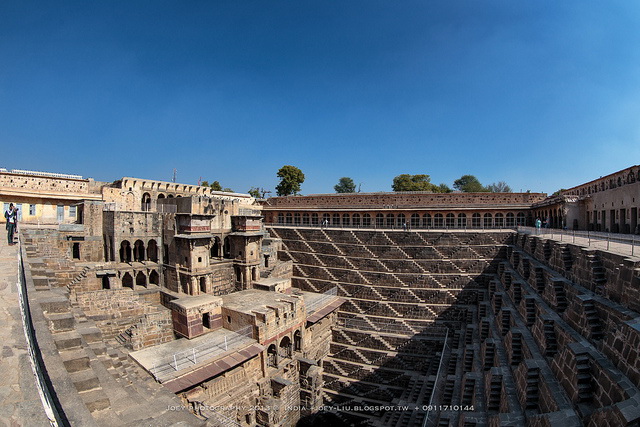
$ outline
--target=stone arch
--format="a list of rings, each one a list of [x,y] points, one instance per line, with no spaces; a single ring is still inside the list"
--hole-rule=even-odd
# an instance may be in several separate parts
[[[136,240],[134,244],[134,248],[133,255],[134,261],[144,261],[145,259],[145,253],[144,242],[141,240]]]
[[[312,213],[311,216],[311,224],[314,225],[318,225],[319,221],[319,215],[316,213]]]
[[[310,218],[308,213],[303,213],[302,218],[302,224],[305,225],[309,225],[310,223],[309,218]]]
[[[524,213],[522,212],[517,213],[516,222],[518,226],[522,226],[526,225],[526,218]]]
[[[467,226],[467,217],[465,213],[459,213],[457,219],[457,224],[458,228],[466,228]]]
[[[399,213],[401,214],[398,214],[396,224],[399,227],[403,227],[406,223],[406,218],[404,214],[403,213]]]
[[[420,215],[416,213],[413,213],[411,216],[410,222],[411,228],[416,228],[420,227]]]
[[[352,225],[355,227],[360,227],[361,223],[361,217],[359,213],[354,213],[352,217]]]
[[[363,220],[362,223],[363,227],[370,227],[371,225],[371,215],[367,213],[366,212],[363,216]]]
[[[147,245],[147,259],[154,262],[158,262],[158,248],[157,243],[155,239],[150,239]]]
[[[131,262],[131,247],[129,241],[125,240],[124,239],[121,243],[119,253],[121,262]]]
[[[384,216],[382,213],[378,213],[376,216],[376,221],[375,223],[376,227],[383,227],[384,225]]]
[[[146,287],[147,285],[147,278],[145,274],[141,271],[137,273],[136,278],[136,285]]]
[[[134,281],[133,283],[133,278],[129,272],[126,272],[122,277],[122,287],[127,287],[133,289]]]
[[[281,357],[286,358],[290,358],[292,355],[292,347],[291,340],[288,336],[284,336],[281,340],[279,345]]]
[[[141,210],[144,211],[150,211],[151,209],[151,195],[147,192],[146,192],[142,195],[141,206]]]
[[[268,347],[267,352],[267,366],[277,368],[278,366],[278,355],[277,350],[275,344],[272,344]]]
[[[434,215],[434,228],[443,228],[444,224],[443,219],[443,215],[440,213],[438,213]]]
[[[426,228],[430,228],[433,226],[432,219],[431,215],[429,213],[425,213],[423,216],[423,227]]]
[[[149,276],[149,283],[152,284],[159,286],[159,275],[157,271],[156,270],[152,270]]]
[[[294,224],[296,225],[300,225],[301,223],[301,214],[299,212],[295,212],[294,215]]]
[[[506,227],[514,227],[515,225],[515,216],[512,212],[508,212],[506,216]]]
[[[446,215],[445,222],[446,228],[454,228],[455,226],[455,216],[453,213],[449,213]]]
[[[226,258],[231,258],[230,240],[228,236],[224,238],[223,257]]]
[[[484,215],[483,228],[492,228],[493,224],[493,218],[491,213],[485,213]]]
[[[501,228],[504,227],[504,215],[501,213],[496,213],[495,218],[495,227]]]
[[[395,217],[393,213],[390,213],[386,215],[386,227],[390,228],[394,226]]]
[[[345,226],[350,226],[350,216],[348,213],[344,213],[342,217],[342,225]]]
[[[278,215],[277,220],[278,224],[284,224],[284,215],[281,211]]]
[[[286,214],[286,224],[292,224],[293,220],[292,214],[289,212],[287,213]]]
[[[476,213],[472,214],[472,227],[475,228],[480,228],[481,226],[481,216],[479,213]]]
[[[214,237],[213,243],[211,247],[210,253],[210,257],[220,257],[220,241],[219,237]]]
[[[332,219],[332,225],[337,226],[341,225],[340,224],[340,214],[338,213],[334,213]]]
[[[293,350],[297,352],[303,351],[302,350],[302,335],[300,330],[299,329],[295,331],[294,335],[293,346]]]

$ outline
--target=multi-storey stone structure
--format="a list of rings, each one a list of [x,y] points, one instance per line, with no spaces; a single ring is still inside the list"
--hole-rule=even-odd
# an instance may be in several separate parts
[[[637,191],[636,166],[546,199],[544,194],[468,194],[390,193],[300,196],[269,199],[262,207],[248,195],[212,192],[209,188],[126,177],[108,185],[74,177],[51,176],[16,182],[17,172],[2,172],[1,201],[11,201],[17,185],[24,205],[42,196],[28,183],[49,188],[42,200],[67,200],[76,217],[39,219],[57,226],[21,230],[29,296],[44,365],[52,368],[50,382],[57,391],[59,408],[67,419],[84,424],[114,425],[132,423],[289,426],[304,423],[394,425],[636,425],[640,420],[637,346],[640,303],[640,260],[513,230],[518,225],[532,225],[537,216],[552,226],[617,225],[621,231],[632,230]],[[611,204],[625,222],[595,222],[597,211]],[[55,187],[76,180],[78,187],[56,199]],[[22,218],[37,226],[38,218]]]

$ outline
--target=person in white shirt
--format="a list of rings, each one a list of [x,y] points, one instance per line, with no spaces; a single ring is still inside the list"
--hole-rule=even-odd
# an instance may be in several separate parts
[[[9,246],[14,244],[13,239],[14,241],[14,234],[17,230],[17,221],[18,223],[17,214],[17,210],[11,202],[9,208],[9,209],[5,211],[4,215],[7,222],[6,227],[8,234],[8,242]]]

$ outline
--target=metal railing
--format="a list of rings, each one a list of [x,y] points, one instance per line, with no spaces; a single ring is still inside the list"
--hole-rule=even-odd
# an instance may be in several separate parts
[[[176,372],[187,368],[226,352],[234,348],[239,344],[248,338],[253,339],[253,328],[249,325],[237,331],[228,331],[228,333],[215,339],[189,349],[178,352],[164,358],[162,362],[154,364],[151,370],[152,375],[159,381]]]
[[[322,293],[322,297],[312,301],[308,304],[306,304],[307,313],[309,314],[315,312],[320,308],[324,306],[330,301],[334,300],[338,296],[338,291],[337,287],[334,287]]]
[[[361,224],[315,224],[276,222],[265,222],[265,226],[272,227],[289,227],[317,229],[342,229],[365,230],[393,230],[416,231],[467,231],[490,230],[515,230],[519,225],[497,225],[493,224],[488,226],[484,224],[476,225],[458,225],[444,224],[440,226],[427,225],[413,226],[408,223],[406,226],[394,224],[379,224],[373,223],[365,225]]]
[[[635,256],[640,253],[635,247],[640,245],[640,237],[632,234],[625,234],[601,232],[547,228],[542,228],[519,226],[516,230],[525,234],[542,236],[554,240],[558,240],[562,242],[569,242],[580,245],[619,253],[627,255]]]
[[[24,262],[22,254],[22,245],[20,241],[18,249],[19,281],[17,284],[19,304],[23,322],[23,326],[26,342],[27,340],[29,357],[36,380],[36,384],[45,413],[52,427],[69,425],[47,372],[40,350],[30,311],[27,293],[26,278]]]

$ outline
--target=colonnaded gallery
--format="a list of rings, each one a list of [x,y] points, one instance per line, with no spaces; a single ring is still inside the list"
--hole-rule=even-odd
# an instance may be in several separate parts
[[[0,169],[0,201],[6,209],[11,202],[19,208],[19,247],[24,320],[37,378],[49,419],[60,425],[300,426],[355,425],[392,426],[605,426],[628,426],[640,424],[640,259],[634,247],[639,228],[640,166],[633,166],[548,197],[541,193],[356,193],[280,197],[258,200],[246,194],[216,192],[201,186],[126,177],[107,183],[72,175]],[[540,217],[543,229],[533,227]],[[591,245],[600,239],[607,247]]]

